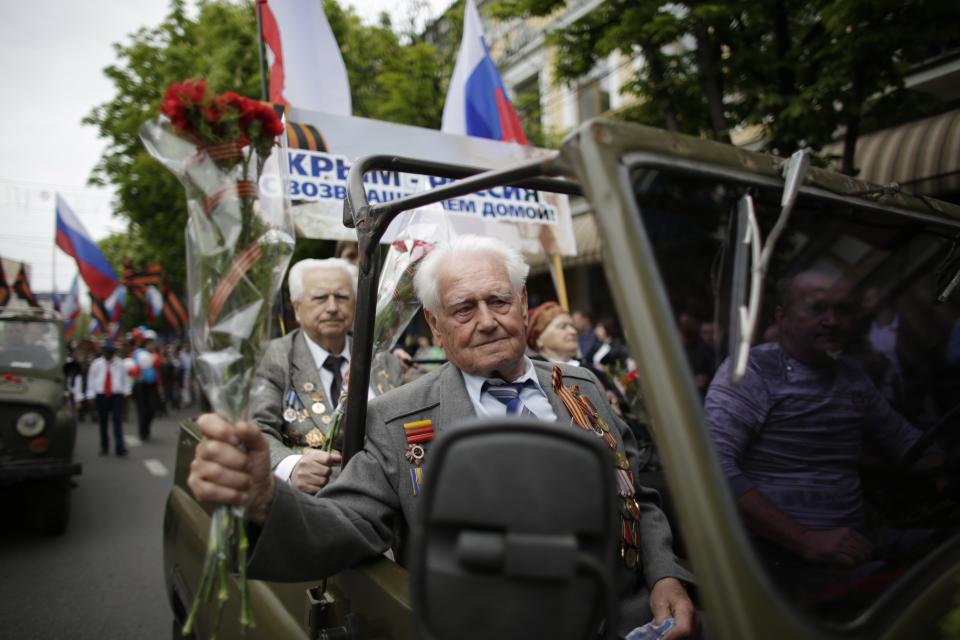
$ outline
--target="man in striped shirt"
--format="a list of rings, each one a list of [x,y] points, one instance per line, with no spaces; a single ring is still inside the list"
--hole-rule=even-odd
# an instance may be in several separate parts
[[[739,386],[729,383],[729,358],[718,370],[707,394],[705,411],[721,464],[746,523],[752,532],[804,562],[839,567],[856,567],[871,559],[883,541],[868,529],[858,467],[864,438],[873,441],[889,459],[898,463],[922,435],[893,410],[858,364],[842,354],[850,333],[854,312],[849,284],[845,280],[810,271],[795,275],[780,286],[776,316],[779,332],[778,342],[762,344],[751,350],[747,372]]]

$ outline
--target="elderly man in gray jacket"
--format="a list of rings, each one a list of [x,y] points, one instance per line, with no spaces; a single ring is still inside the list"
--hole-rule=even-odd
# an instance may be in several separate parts
[[[256,371],[252,385],[250,415],[268,437],[274,475],[302,491],[315,494],[334,476],[341,459],[338,451],[324,452],[322,447],[329,433],[334,411],[349,368],[350,352],[349,332],[352,328],[356,301],[357,267],[345,260],[332,258],[327,260],[308,259],[299,261],[291,267],[288,278],[291,302],[300,327],[270,343]],[[377,354],[371,378],[370,398],[402,385],[403,371],[400,361],[389,354]]]
[[[369,402],[365,447],[349,462],[338,480],[314,498],[277,482],[270,471],[269,449],[259,429],[244,423],[233,425],[209,413],[198,421],[205,438],[198,446],[188,483],[198,500],[246,506],[247,518],[260,529],[250,562],[249,575],[260,579],[293,581],[315,579],[332,574],[388,549],[415,514],[424,466],[420,466],[429,446],[407,435],[430,425],[438,434],[466,417],[517,415],[534,417],[561,429],[570,429],[574,417],[567,403],[574,384],[592,403],[618,453],[618,472],[621,496],[628,494],[635,526],[633,562],[624,567],[625,595],[621,608],[621,629],[628,630],[654,617],[659,622],[671,616],[677,622],[666,638],[687,637],[694,628],[694,608],[682,583],[692,578],[673,555],[670,527],[655,503],[656,493],[634,486],[637,446],[628,428],[614,416],[592,374],[578,367],[533,362],[525,356],[527,303],[525,283],[528,267],[520,254],[496,240],[465,235],[426,257],[414,281],[429,324],[448,355],[449,363],[427,375]]]

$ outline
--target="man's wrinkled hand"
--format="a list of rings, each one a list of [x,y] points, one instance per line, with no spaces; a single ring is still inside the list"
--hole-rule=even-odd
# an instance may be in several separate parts
[[[681,582],[675,578],[667,577],[657,581],[654,585],[650,595],[650,607],[656,622],[661,624],[665,619],[673,617],[675,623],[674,627],[664,636],[664,640],[674,640],[691,637],[695,629],[695,622],[696,610],[694,605]]]
[[[304,453],[293,469],[290,476],[290,484],[304,493],[315,494],[328,484],[334,467],[342,462],[341,454],[337,451],[327,452],[315,449],[310,449]]]
[[[275,479],[271,472],[268,444],[259,428],[249,423],[231,424],[216,414],[205,414],[196,420],[204,439],[197,446],[187,482],[194,496],[201,502],[233,505],[245,507],[247,519],[256,524],[263,525],[273,500],[275,489]]]
[[[804,559],[813,562],[839,565],[849,567],[860,565],[869,559],[874,551],[874,545],[860,533],[851,528],[841,528],[822,530],[808,530],[803,533],[803,540],[802,555]]]

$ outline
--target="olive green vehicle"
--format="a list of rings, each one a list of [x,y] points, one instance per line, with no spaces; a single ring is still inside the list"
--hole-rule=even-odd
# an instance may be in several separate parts
[[[695,598],[706,619],[711,639],[914,638],[960,637],[960,550],[957,472],[960,352],[960,207],[867,184],[811,165],[803,154],[787,160],[649,128],[597,120],[582,125],[555,154],[495,172],[387,156],[359,159],[351,170],[344,222],[357,228],[363,253],[344,457],[361,447],[367,387],[379,251],[372,251],[390,220],[403,210],[505,184],[582,194],[594,212],[603,247],[604,270],[638,375],[671,498],[673,527],[683,534],[682,553],[696,574]],[[697,301],[699,316],[716,324],[713,370],[727,357],[749,363],[750,346],[775,339],[775,283],[785,275],[813,268],[843,276],[859,299],[874,298],[867,309],[843,308],[852,318],[849,344],[867,342],[883,310],[894,312],[899,327],[894,380],[889,364],[878,369],[877,387],[923,436],[897,465],[866,448],[860,464],[862,495],[871,528],[924,531],[923,544],[852,570],[837,570],[815,587],[789,580],[741,516],[722,467],[676,319],[687,300]],[[316,584],[253,583],[254,638],[414,638],[419,608],[412,605],[418,578],[384,556]],[[194,502],[185,483],[198,435],[188,424],[181,430],[175,483],[168,502],[165,526],[165,566],[174,615],[180,622],[198,584],[210,510]],[[362,183],[363,172],[387,169],[460,179],[433,191],[382,204],[368,205]],[[236,596],[223,617],[222,637],[235,637]],[[205,637],[210,615],[201,615],[197,637]],[[821,455],[830,458],[835,443],[824,441]],[[918,471],[911,461],[938,460]]]
[[[0,490],[7,514],[13,513],[8,507],[15,502],[24,504],[23,512],[43,533],[58,534],[66,530],[69,521],[71,477],[81,473],[81,464],[73,461],[77,427],[65,386],[64,368],[66,357],[63,322],[51,312],[39,308],[21,309],[3,308],[0,312]]]

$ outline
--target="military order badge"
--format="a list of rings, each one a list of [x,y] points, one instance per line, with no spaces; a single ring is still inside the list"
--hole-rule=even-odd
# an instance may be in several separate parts
[[[405,450],[404,456],[413,466],[410,470],[412,486],[414,496],[418,496],[423,483],[423,466],[426,450],[423,444],[432,440],[435,434],[431,419],[410,422],[403,425],[408,444]]]

